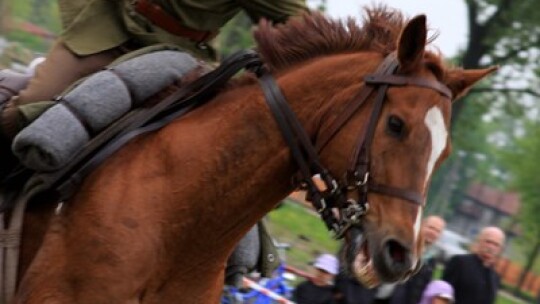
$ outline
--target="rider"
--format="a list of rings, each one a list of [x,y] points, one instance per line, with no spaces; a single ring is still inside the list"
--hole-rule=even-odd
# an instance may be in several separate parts
[[[38,66],[35,75],[26,88],[0,105],[0,135],[8,144],[14,136],[34,118],[43,112],[53,104],[52,100],[72,83],[101,69],[125,53],[151,45],[162,43],[171,43],[202,59],[216,60],[215,51],[208,43],[218,32],[221,27],[241,10],[245,11],[254,22],[265,18],[277,23],[286,21],[288,17],[308,11],[304,0],[203,1],[183,0],[59,0],[60,13],[64,30],[49,52],[44,62]],[[0,166],[5,165],[1,157]]]
[[[7,146],[16,134],[32,120],[55,103],[54,98],[61,93],[71,84],[80,79],[100,70],[124,54],[144,47],[162,43],[174,44],[187,52],[204,60],[216,60],[216,53],[208,43],[218,32],[220,28],[242,10],[246,12],[255,23],[263,17],[277,23],[284,22],[287,18],[308,11],[304,0],[248,0],[235,1],[211,0],[202,2],[191,0],[59,0],[63,31],[47,55],[45,61],[38,65],[34,76],[23,90],[19,87],[9,87],[10,82],[0,80],[0,87],[7,87],[11,95],[0,99],[0,150],[2,154],[0,161],[0,172],[12,163]],[[266,276],[278,260],[274,251],[262,247],[269,245],[269,236],[265,234],[264,229],[260,229],[263,272]]]

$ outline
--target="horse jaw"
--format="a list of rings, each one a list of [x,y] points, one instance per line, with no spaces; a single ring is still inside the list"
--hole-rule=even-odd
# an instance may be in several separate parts
[[[350,228],[348,235],[349,241],[344,254],[345,254],[346,268],[350,274],[356,278],[365,288],[373,288],[379,285],[381,281],[376,272],[373,261],[369,252],[368,242],[363,230],[360,228],[355,226]]]

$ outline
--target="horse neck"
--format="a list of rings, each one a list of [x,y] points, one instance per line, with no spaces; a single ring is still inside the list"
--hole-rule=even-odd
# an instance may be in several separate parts
[[[215,160],[211,164],[207,162],[200,166],[208,168],[206,172],[217,177],[222,176],[234,176],[234,178],[216,179],[211,188],[216,192],[216,197],[220,197],[219,193],[226,193],[231,199],[227,203],[233,210],[258,210],[257,214],[261,216],[292,191],[291,178],[297,169],[289,150],[268,107],[258,83],[228,91],[219,96],[207,106],[200,109],[191,119],[197,120],[199,134],[204,134],[206,142],[212,145],[215,153],[208,157]],[[359,90],[362,71],[366,69],[366,61],[375,65],[378,60],[366,60],[355,55],[349,54],[308,62],[296,68],[276,74],[276,80],[284,95],[310,138],[316,138],[322,119],[326,116],[329,109],[350,99]],[[359,71],[358,75],[350,71]]]

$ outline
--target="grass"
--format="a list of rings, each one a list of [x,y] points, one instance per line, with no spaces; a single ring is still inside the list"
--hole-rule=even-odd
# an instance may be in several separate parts
[[[516,300],[510,297],[509,296],[499,292],[498,296],[496,300],[495,304],[520,304],[525,303],[527,302]]]
[[[313,261],[317,255],[323,252],[336,254],[339,246],[339,242],[332,239],[322,220],[314,213],[302,206],[290,200],[286,200],[279,208],[271,212],[267,217],[267,226],[271,235],[280,243],[287,243],[291,245],[290,249],[286,252],[286,259],[288,264],[304,270],[309,269],[309,263]]]

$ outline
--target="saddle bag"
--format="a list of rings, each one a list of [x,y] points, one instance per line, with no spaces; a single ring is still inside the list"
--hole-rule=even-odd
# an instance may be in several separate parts
[[[131,109],[140,105],[145,101],[201,64],[193,57],[187,53],[176,50],[164,49],[129,58],[123,61],[116,61],[104,70],[96,73],[76,84],[61,96],[55,100],[59,101],[21,131],[13,140],[12,149],[23,165],[33,170],[40,172],[57,170],[67,163],[96,134],[121,117]]]

